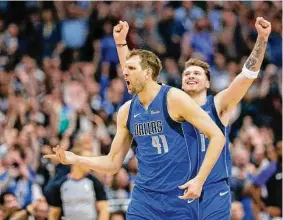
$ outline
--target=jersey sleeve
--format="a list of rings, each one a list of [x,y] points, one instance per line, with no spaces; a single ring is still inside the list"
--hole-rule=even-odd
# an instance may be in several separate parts
[[[90,174],[88,178],[93,182],[93,184],[94,188],[96,197],[96,201],[100,201],[107,200],[106,192],[105,191],[104,186],[101,182],[101,181],[96,178],[95,176],[91,175]]]
[[[257,186],[261,186],[265,185],[265,184],[271,176],[275,173],[276,169],[276,163],[271,163],[268,167],[260,172],[254,179],[253,184]]]
[[[50,194],[48,195],[49,199],[48,202],[50,206],[59,207],[63,206],[62,205],[61,192],[61,187],[66,178],[65,177],[56,181],[50,186],[49,186],[50,188],[48,192]]]

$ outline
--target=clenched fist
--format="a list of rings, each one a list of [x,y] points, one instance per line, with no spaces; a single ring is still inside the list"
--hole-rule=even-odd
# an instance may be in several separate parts
[[[271,32],[271,23],[263,18],[261,17],[257,17],[255,25],[255,27],[258,33],[258,36],[265,39],[266,40],[268,40],[268,38]]]
[[[125,44],[126,42],[126,37],[128,33],[129,27],[128,23],[125,21],[119,21],[119,22],[115,27],[114,25],[113,32],[113,36],[116,43],[117,44]]]

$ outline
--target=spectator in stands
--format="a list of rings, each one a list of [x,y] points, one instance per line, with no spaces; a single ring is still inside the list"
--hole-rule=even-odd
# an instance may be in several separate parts
[[[12,193],[2,193],[0,197],[0,204],[2,207],[3,212],[4,214],[4,218],[2,219],[9,219],[14,216],[20,213],[21,211],[20,205],[18,201],[17,200],[16,196]]]
[[[43,47],[43,57],[49,56],[47,57],[53,56],[53,52],[59,54],[60,50],[63,45],[59,44],[61,40],[61,32],[59,24],[56,22],[53,11],[50,9],[47,9],[43,10],[42,15],[43,22],[40,29],[41,35],[43,42],[42,41]]]
[[[267,18],[272,24],[272,32],[267,43],[267,53],[259,77],[237,108],[230,123],[231,130],[230,137],[233,162],[233,174],[231,180],[231,190],[235,200],[232,206],[232,218],[248,220],[259,217],[258,212],[253,211],[251,196],[245,192],[245,185],[252,182],[257,191],[265,192],[266,187],[275,188],[276,182],[259,177],[264,170],[274,171],[274,164],[278,161],[275,144],[282,140],[282,46],[282,2],[278,1],[259,2],[255,1],[245,2],[164,1],[128,2],[34,1],[0,1],[0,194],[8,192],[16,192],[17,203],[29,207],[38,204],[42,214],[48,208],[44,202],[37,203],[38,199],[43,201],[41,187],[45,189],[46,200],[52,202],[53,189],[60,179],[70,173],[70,167],[45,160],[41,156],[49,153],[58,143],[67,149],[80,148],[90,150],[97,156],[107,154],[113,137],[116,132],[117,111],[122,104],[132,98],[125,90],[123,74],[118,62],[116,49],[112,37],[112,27],[120,20],[127,20],[130,26],[128,43],[130,48],[147,48],[159,54],[164,66],[159,80],[171,86],[179,86],[180,71],[189,58],[209,59],[213,70],[211,74],[217,74],[217,80],[210,85],[212,94],[225,87],[240,73],[242,65],[253,46],[256,37],[253,25],[255,17],[260,16]],[[119,175],[96,176],[102,181],[109,198],[109,210],[116,213],[113,218],[124,219],[123,214],[115,212],[126,211],[130,198],[131,191],[135,181],[137,162],[132,150],[128,154]],[[261,200],[269,208],[278,197],[268,194],[263,194]],[[19,208],[19,214],[26,216],[26,210]],[[260,214],[271,211],[265,207]],[[29,218],[38,218],[32,213]],[[66,91],[70,85],[72,91]],[[16,196],[8,196],[11,200]]]
[[[251,184],[247,187],[251,197],[252,197],[255,204],[256,204],[256,208],[255,212],[258,213],[262,211],[266,213],[272,217],[277,217],[282,216],[282,141],[278,142],[276,147],[277,153],[277,161],[272,162],[255,177]]]

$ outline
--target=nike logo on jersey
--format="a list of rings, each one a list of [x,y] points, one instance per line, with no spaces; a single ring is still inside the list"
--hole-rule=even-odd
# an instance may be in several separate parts
[[[191,204],[189,203],[191,203],[196,199],[188,199],[187,203]]]
[[[137,113],[139,114],[135,114],[134,117],[134,118],[138,117],[141,113]]]
[[[153,109],[151,112],[151,114],[157,114],[161,112],[158,110],[154,111]]]
[[[222,196],[227,195],[225,194],[229,193],[229,191],[224,191],[226,192],[220,192],[219,195]]]

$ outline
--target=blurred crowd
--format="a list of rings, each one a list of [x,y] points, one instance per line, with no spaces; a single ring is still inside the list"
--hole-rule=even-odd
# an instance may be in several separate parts
[[[135,145],[129,152],[120,171],[114,175],[91,172],[81,167],[67,167],[45,159],[41,156],[52,152],[52,148],[59,144],[66,149],[96,156],[107,154],[116,131],[116,114],[120,106],[131,97],[126,90],[112,33],[113,27],[121,20],[128,21],[130,26],[127,42],[130,48],[141,48],[153,51],[160,57],[163,63],[163,69],[159,78],[160,82],[181,88],[181,74],[185,61],[192,57],[207,61],[212,67],[211,93],[214,94],[226,88],[240,71],[254,45],[257,36],[254,26],[256,16],[262,16],[272,23],[272,32],[268,42],[266,55],[258,78],[234,112],[231,122],[230,138],[233,163],[232,177],[230,183],[233,196],[232,213],[232,220],[270,219],[282,215],[282,165],[282,26],[282,2],[263,1],[221,2],[171,2],[167,1],[153,2],[90,2],[84,1],[64,2],[58,1],[54,2],[32,1],[25,2],[1,1],[0,6],[0,213],[0,219],[47,219],[47,216],[68,216],[69,212],[73,211],[101,219],[108,214],[111,220],[123,220],[137,172],[137,162],[135,156]],[[92,198],[86,198],[79,194],[75,184],[82,184],[86,192],[91,192]],[[86,210],[82,207],[93,203],[93,207]]]

